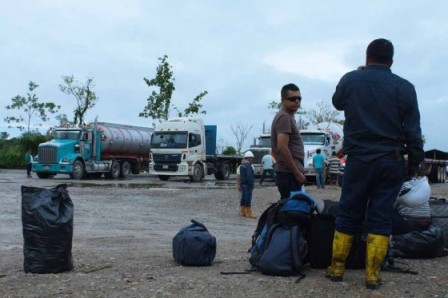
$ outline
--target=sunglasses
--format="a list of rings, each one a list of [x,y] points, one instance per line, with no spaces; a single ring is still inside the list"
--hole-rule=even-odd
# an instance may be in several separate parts
[[[287,99],[289,101],[293,102],[297,100],[300,101],[302,100],[302,97],[300,96],[292,96],[284,98]]]

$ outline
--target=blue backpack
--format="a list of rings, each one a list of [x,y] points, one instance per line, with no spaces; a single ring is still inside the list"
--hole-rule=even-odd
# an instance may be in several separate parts
[[[260,269],[263,274],[280,276],[299,275],[299,279],[304,278],[303,270],[303,266],[306,261],[308,252],[308,246],[304,234],[310,224],[312,219],[312,215],[316,209],[317,205],[313,197],[305,192],[299,191],[297,192],[292,192],[290,198],[281,200],[273,204],[264,211],[259,220],[255,231],[252,237],[252,247],[248,250],[251,254],[249,261],[253,267]]]

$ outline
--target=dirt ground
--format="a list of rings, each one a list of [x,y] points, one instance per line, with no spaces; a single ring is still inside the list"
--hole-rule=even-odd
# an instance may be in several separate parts
[[[251,236],[258,220],[243,218],[238,215],[238,198],[234,178],[225,182],[217,182],[211,177],[200,183],[189,183],[180,178],[164,182],[145,174],[118,181],[94,180],[72,181],[66,176],[57,176],[50,180],[27,179],[25,170],[0,170],[0,297],[448,297],[448,281],[447,277],[448,257],[422,260],[401,260],[420,273],[416,275],[383,272],[382,276],[384,283],[379,291],[365,290],[363,270],[347,270],[343,283],[333,283],[324,278],[322,270],[306,268],[306,278],[297,284],[295,277],[277,277],[265,276],[259,273],[224,275],[220,272],[240,272],[251,267],[248,261]],[[25,274],[23,270],[23,243],[21,213],[21,185],[49,188],[67,182],[69,194],[75,206],[73,246],[74,271],[58,274]],[[202,222],[217,239],[217,253],[213,267],[184,267],[176,264],[172,257],[172,238],[180,228],[188,224],[192,218]],[[272,182],[268,181],[263,187],[255,187],[253,202],[255,212],[258,216],[270,203],[277,201],[278,193]],[[317,198],[338,200],[340,188],[319,190],[314,186],[308,186],[307,190]],[[432,196],[448,198],[448,184],[432,184]]]

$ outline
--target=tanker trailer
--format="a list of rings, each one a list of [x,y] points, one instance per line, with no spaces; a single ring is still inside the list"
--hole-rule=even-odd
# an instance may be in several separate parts
[[[62,127],[54,129],[52,133],[53,139],[39,145],[38,154],[33,163],[33,170],[39,178],[48,178],[58,174],[69,174],[72,179],[82,179],[88,177],[100,177],[104,174],[109,179],[124,178],[131,174],[138,174],[142,166],[148,164],[151,136],[154,129],[150,128],[100,122],[96,122],[80,128]]]

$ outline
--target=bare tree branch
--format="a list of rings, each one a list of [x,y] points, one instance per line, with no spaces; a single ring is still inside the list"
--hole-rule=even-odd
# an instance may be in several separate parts
[[[238,124],[232,125],[230,126],[233,133],[236,139],[236,149],[238,154],[241,154],[241,150],[248,135],[253,126],[253,125],[246,124],[240,123],[236,123]]]

